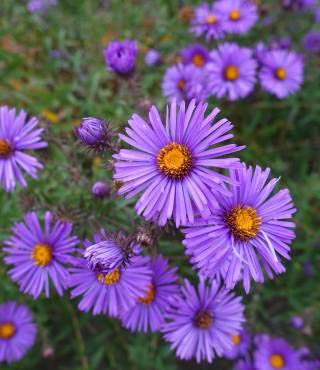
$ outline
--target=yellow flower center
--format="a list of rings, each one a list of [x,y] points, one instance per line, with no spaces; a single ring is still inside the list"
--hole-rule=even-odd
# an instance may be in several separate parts
[[[9,339],[14,335],[16,330],[14,324],[11,322],[5,322],[0,324],[0,338],[3,339]]]
[[[106,285],[112,285],[116,283],[120,280],[121,275],[120,273],[120,269],[117,269],[112,272],[107,274],[98,273],[98,281]]]
[[[232,335],[232,341],[234,345],[234,346],[238,346],[241,342],[241,338],[240,335]]]
[[[208,329],[213,323],[213,319],[211,314],[207,311],[200,311],[196,316],[195,320],[196,326],[200,328],[201,329]]]
[[[47,266],[52,260],[52,251],[51,247],[45,244],[39,243],[34,246],[34,247],[32,251],[32,257],[34,261],[35,265],[43,267]]]
[[[215,15],[211,14],[207,16],[206,20],[209,25],[214,25],[217,21],[217,17]]]
[[[189,150],[186,146],[176,143],[172,143],[167,145],[158,152],[157,159],[157,163],[159,168],[161,172],[170,177],[176,179],[180,179],[188,174],[192,167],[192,159],[191,154]]]
[[[234,9],[230,12],[229,17],[229,19],[233,21],[238,21],[241,17],[240,11],[236,9]]]
[[[204,57],[200,54],[195,54],[192,59],[192,63],[198,67],[203,67],[205,63]]]
[[[239,75],[239,70],[237,66],[232,64],[231,64],[227,66],[226,67],[224,71],[224,75],[226,80],[230,81],[234,81],[238,79]]]
[[[154,301],[155,293],[155,286],[152,284],[150,284],[149,288],[145,296],[138,299],[140,304],[149,304],[153,302]]]
[[[278,78],[280,80],[285,80],[287,76],[287,72],[285,68],[281,67],[280,67],[276,69],[275,74],[276,78]]]
[[[178,84],[177,84],[180,91],[184,91],[186,83],[184,79],[180,79],[178,82]]]
[[[10,143],[5,139],[0,139],[0,156],[7,156],[11,153],[12,149]]]
[[[257,211],[253,208],[249,207],[237,206],[230,211],[226,216],[226,221],[234,236],[239,239],[244,241],[252,238],[256,236],[259,230],[261,223],[261,217],[258,217]]]
[[[284,368],[285,364],[284,357],[278,354],[273,354],[270,358],[270,362],[271,366],[275,369],[280,369]]]

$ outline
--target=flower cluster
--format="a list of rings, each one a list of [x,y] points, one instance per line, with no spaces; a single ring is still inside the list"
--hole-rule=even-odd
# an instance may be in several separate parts
[[[218,45],[217,49],[208,52],[204,46],[198,44],[188,47],[179,53],[178,59],[179,63],[168,68],[163,78],[162,86],[163,94],[170,99],[185,100],[195,99],[202,102],[212,96],[233,101],[246,97],[253,92],[256,82],[260,82],[262,89],[282,99],[298,91],[303,81],[303,58],[296,52],[284,49],[283,42],[269,48],[260,42],[256,50],[240,46],[234,42],[229,42]]]
[[[274,370],[278,369],[287,370],[316,370],[320,368],[320,361],[310,358],[310,353],[307,347],[296,349],[283,338],[277,337],[278,338],[272,337],[266,334],[258,334],[254,336],[245,331],[239,336],[233,336],[233,343],[232,356],[225,356],[237,361],[233,370]]]
[[[248,32],[258,20],[258,12],[257,7],[251,0],[218,0],[209,5],[207,2],[200,5],[195,9],[193,18],[192,18],[190,31],[197,36],[205,35],[207,40],[214,39],[220,39],[224,37],[226,33],[241,34]]]

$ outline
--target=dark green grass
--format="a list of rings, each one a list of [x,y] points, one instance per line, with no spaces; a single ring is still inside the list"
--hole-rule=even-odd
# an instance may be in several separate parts
[[[24,212],[32,210],[42,211],[49,210],[75,223],[75,231],[80,238],[86,237],[102,226],[114,230],[120,227],[130,233],[141,220],[134,214],[133,202],[115,198],[100,202],[92,200],[90,188],[94,180],[111,178],[111,172],[103,166],[111,159],[106,154],[100,167],[93,165],[93,158],[76,144],[72,130],[81,117],[91,115],[109,119],[115,129],[121,130],[133,112],[146,113],[146,107],[152,102],[163,108],[166,102],[161,93],[160,84],[165,69],[173,59],[176,51],[192,42],[196,42],[179,17],[179,0],[133,1],[63,0],[43,18],[28,14],[23,1],[2,0],[0,10],[0,103],[26,109],[30,113],[44,118],[41,123],[47,127],[48,149],[38,154],[45,167],[37,181],[29,181],[29,188],[9,195],[0,190],[0,240],[7,238],[13,223],[21,219]],[[256,88],[255,94],[240,102],[210,101],[210,107],[220,106],[224,113],[235,125],[235,142],[248,145],[240,157],[248,163],[271,167],[273,176],[281,176],[281,186],[290,188],[299,213],[295,217],[297,224],[297,236],[292,249],[292,261],[286,263],[287,273],[260,286],[254,285],[251,294],[245,298],[248,327],[254,332],[268,332],[286,337],[295,346],[307,345],[320,356],[318,345],[320,337],[320,292],[319,288],[320,248],[319,232],[320,194],[319,161],[320,138],[319,109],[320,93],[319,56],[306,55],[305,83],[299,93],[283,101],[279,101]],[[94,317],[77,311],[77,302],[69,300],[68,295],[35,301],[22,295],[6,275],[7,267],[0,263],[0,302],[12,299],[28,304],[33,311],[39,327],[37,343],[22,361],[12,366],[1,365],[1,369],[31,370],[72,369],[77,370],[100,369],[127,370],[176,369],[232,369],[232,363],[220,360],[209,366],[177,361],[159,335],[132,335],[122,329],[120,323],[103,316]],[[249,46],[277,35],[290,35],[294,40],[295,48],[301,51],[300,40],[305,32],[314,26],[311,14],[293,14],[281,12],[278,0],[264,2],[264,8],[275,21],[265,28],[260,22],[248,36],[237,39],[241,44]],[[105,41],[116,37],[138,39],[141,51],[135,76],[129,81],[122,80],[106,71],[102,56],[102,49]],[[179,264],[181,276],[193,277],[186,259],[181,258],[183,251],[179,235],[169,231],[161,237],[160,250],[174,263]],[[143,50],[154,46],[162,52],[166,63],[159,68],[146,67],[143,62]],[[292,313],[304,316],[307,328],[302,332],[292,331],[289,322]],[[50,57],[50,51],[55,49],[63,50],[64,58],[57,60]],[[45,110],[55,113],[59,119],[56,124],[47,120]],[[311,276],[304,273],[304,265],[312,262],[313,270]],[[47,348],[53,348],[53,355],[45,358]],[[244,295],[243,289],[238,287],[238,292]],[[208,47],[213,48],[216,43],[210,43]]]

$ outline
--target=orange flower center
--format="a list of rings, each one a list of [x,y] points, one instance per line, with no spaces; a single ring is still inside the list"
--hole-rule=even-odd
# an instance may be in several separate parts
[[[149,304],[153,302],[155,297],[155,288],[154,284],[150,284],[148,291],[147,291],[145,296],[138,299],[139,303],[144,304]]]
[[[10,143],[5,139],[0,139],[0,156],[4,156],[5,157],[9,155],[11,153],[12,149]]]
[[[285,362],[283,356],[278,354],[273,354],[270,358],[270,362],[271,366],[275,369],[280,369],[284,368],[285,364]]]
[[[240,11],[236,9],[234,9],[230,12],[229,17],[229,19],[233,21],[238,21],[241,17]]]
[[[195,319],[195,322],[198,328],[199,327],[201,329],[208,329],[213,323],[213,319],[211,314],[207,311],[200,311],[197,315]]]
[[[195,54],[192,59],[192,63],[198,67],[200,67],[200,68],[204,66],[205,62],[204,57],[200,54]]]
[[[112,285],[118,282],[119,281],[121,276],[120,271],[121,270],[117,269],[112,272],[107,274],[98,273],[98,281],[106,285]]]
[[[244,241],[252,238],[256,236],[259,231],[261,224],[261,217],[258,217],[257,211],[253,208],[249,207],[237,206],[232,209],[226,216],[226,221],[234,236]]]
[[[214,25],[217,21],[217,17],[215,15],[211,14],[207,16],[206,20],[209,25]]]
[[[285,68],[281,67],[280,67],[276,69],[275,74],[276,78],[278,78],[280,80],[285,80],[287,76],[287,72]]]
[[[32,256],[35,265],[43,267],[47,266],[52,260],[52,251],[51,247],[45,244],[39,243],[34,246],[34,247],[32,251]]]
[[[187,175],[190,171],[192,167],[192,159],[191,154],[189,150],[186,146],[176,143],[172,143],[167,145],[158,152],[157,159],[157,163],[159,168],[161,172],[170,177],[176,179],[180,179]]]
[[[224,75],[226,80],[230,81],[234,81],[238,79],[239,75],[239,68],[235,65],[231,64],[227,66],[226,67],[224,71]]]
[[[177,84],[180,91],[184,91],[186,83],[184,79],[180,79],[178,82],[178,84]]]
[[[232,335],[232,341],[234,345],[234,346],[238,346],[241,342],[241,338],[240,335]]]
[[[11,322],[5,322],[0,324],[0,339],[5,339],[5,340],[9,339],[14,335],[16,330],[14,324]]]

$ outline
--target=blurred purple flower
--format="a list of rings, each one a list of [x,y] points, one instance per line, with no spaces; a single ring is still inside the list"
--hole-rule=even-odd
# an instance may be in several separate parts
[[[240,333],[236,334],[232,334],[232,348],[228,350],[224,353],[224,357],[228,358],[229,359],[235,359],[241,356],[246,356],[250,348],[251,337],[249,333],[245,330],[242,330]]]
[[[4,258],[5,264],[12,264],[15,266],[8,272],[13,281],[18,283],[21,291],[31,295],[37,299],[44,290],[46,297],[49,297],[49,279],[51,280],[58,294],[61,296],[67,287],[66,281],[69,275],[68,269],[63,266],[70,261],[71,255],[79,241],[77,237],[70,235],[72,231],[72,224],[59,221],[53,223],[53,216],[51,212],[46,212],[44,219],[44,228],[41,228],[38,216],[33,212],[25,214],[24,222],[18,223],[12,228],[13,235],[10,239],[6,241],[3,251],[10,255]]]
[[[282,50],[270,50],[266,52],[265,51],[262,62],[262,67],[259,74],[260,82],[264,90],[275,95],[280,99],[282,99],[298,91],[303,81],[303,74],[304,64],[302,56],[292,51]]]
[[[304,321],[302,317],[300,316],[292,316],[290,321],[293,328],[298,329],[299,329],[303,328],[304,324]]]
[[[11,109],[6,106],[0,107],[0,185],[5,191],[10,192],[14,190],[17,182],[23,187],[28,186],[22,172],[22,169],[33,178],[37,178],[37,170],[44,167],[33,157],[25,152],[47,147],[47,142],[41,140],[41,135],[45,129],[36,129],[38,122],[37,118],[33,117],[27,121],[27,114],[23,109],[17,115],[15,107]]]
[[[207,40],[216,39],[221,39],[224,35],[224,28],[223,30],[224,21],[221,16],[218,15],[216,11],[216,3],[210,5],[207,3],[203,3],[194,9],[194,14],[191,23],[190,32],[194,33],[198,37],[204,34]]]
[[[206,100],[207,94],[207,90],[205,84],[205,75],[202,69],[197,68],[192,64],[188,65],[178,64],[168,68],[163,78],[162,87],[163,95],[167,97],[171,101],[175,100],[178,102],[185,100],[189,101],[194,99],[198,102]]]
[[[110,185],[106,182],[102,181],[96,181],[92,187],[91,191],[94,197],[102,199],[110,195],[111,189]]]
[[[277,369],[286,370],[300,370],[300,356],[299,351],[296,351],[285,339],[281,338],[272,338],[266,335],[261,335],[256,338],[256,344],[257,348],[254,354],[254,363],[256,368],[260,370],[273,370]]]
[[[303,46],[306,51],[314,52],[315,53],[320,52],[320,32],[316,31],[309,31],[303,38],[302,42]]]
[[[160,52],[155,49],[150,49],[146,52],[145,56],[144,61],[145,59],[145,64],[149,65],[150,66],[155,66],[160,64],[162,60]]]
[[[57,5],[58,1],[56,0],[30,0],[27,6],[29,12],[34,13],[41,13],[45,12],[51,7]]]
[[[282,0],[282,3],[283,7],[288,8],[294,8],[298,9],[305,10],[315,5],[317,0]]]
[[[206,66],[207,78],[207,88],[209,93],[219,98],[225,97],[229,100],[233,101],[248,96],[253,90],[256,80],[256,73],[257,63],[253,57],[253,53],[251,49],[241,47],[234,43],[225,43],[219,45],[217,50],[213,50],[210,54],[211,60]]]
[[[247,33],[254,25],[258,19],[258,12],[256,4],[254,2],[247,0],[220,0],[215,3],[215,10],[218,17],[223,19],[223,28],[226,32],[242,34]]]
[[[239,166],[239,158],[220,158],[243,149],[245,147],[233,144],[217,146],[234,136],[229,133],[233,126],[227,119],[221,119],[217,123],[213,123],[220,110],[216,108],[205,118],[207,104],[199,103],[197,106],[193,99],[187,107],[184,101],[178,107],[175,101],[167,109],[166,121],[164,125],[155,106],[151,107],[148,123],[135,113],[129,121],[130,128],[126,128],[127,135],[119,135],[120,139],[132,146],[134,149],[121,149],[119,153],[113,156],[116,160],[114,165],[115,169],[114,179],[123,183],[118,193],[129,198],[142,193],[135,207],[138,214],[142,214],[147,220],[155,219],[162,226],[170,219],[173,218],[177,226],[188,222],[193,223],[195,214],[207,215],[211,206],[216,205],[215,193],[226,193],[223,183],[231,180],[217,171],[221,168],[233,168]],[[212,194],[212,188],[216,192]]]
[[[170,268],[166,259],[161,256],[157,256],[153,261],[149,257],[145,257],[149,262],[153,274],[152,281],[146,294],[138,298],[136,304],[122,315],[122,322],[125,328],[129,329],[132,331],[141,331],[146,332],[149,330],[152,332],[158,331],[164,322],[164,315],[171,299],[179,292],[179,287],[177,284],[178,278],[176,274],[176,268]]]
[[[314,276],[315,275],[315,271],[313,263],[310,260],[306,261],[303,265],[303,269],[305,276],[309,277],[309,278]]]
[[[167,321],[163,326],[162,330],[165,340],[171,343],[171,349],[175,349],[177,357],[184,360],[196,359],[197,363],[204,361],[211,363],[213,359],[217,356],[221,357],[228,350],[232,347],[232,342],[231,335],[241,332],[242,325],[245,320],[243,313],[244,307],[241,302],[241,297],[236,296],[229,291],[223,288],[219,288],[219,284],[213,281],[211,286],[206,286],[204,280],[201,280],[196,290],[186,279],[184,285],[181,289],[181,295],[176,296],[172,301],[166,317]]]
[[[121,75],[127,75],[134,71],[136,63],[137,53],[138,51],[137,42],[133,40],[127,40],[123,41],[116,41],[110,42],[103,52],[104,54],[105,61],[110,70],[117,73]]]
[[[267,183],[270,172],[269,168],[263,171],[258,165],[255,169],[244,164],[241,168],[230,170],[230,178],[233,184],[228,187],[232,195],[226,196],[221,193],[216,193],[217,206],[208,220],[197,220],[194,225],[185,229],[185,239],[183,243],[186,247],[186,254],[191,256],[191,262],[205,275],[214,279],[226,263],[231,264],[225,276],[225,284],[228,289],[233,289],[241,276],[246,292],[250,292],[250,278],[259,283],[264,283],[264,275],[261,263],[270,278],[285,271],[285,267],[282,263],[280,257],[289,259],[290,245],[296,234],[291,230],[296,225],[290,221],[296,210],[293,206],[292,199],[288,189],[283,189],[271,196],[271,194],[279,179],[272,179]]]
[[[209,60],[209,53],[205,47],[203,45],[199,44],[194,44],[182,50],[180,53],[182,60],[183,64],[192,64],[197,67],[199,68],[203,68]]]
[[[315,21],[316,23],[320,23],[320,7],[317,7],[314,12]]]
[[[270,44],[270,49],[283,49],[287,50],[291,48],[292,44],[292,41],[290,37],[280,37],[272,40]]]
[[[34,344],[36,339],[37,331],[37,327],[33,322],[33,317],[27,306],[23,305],[19,305],[14,301],[0,304],[0,363],[5,362],[10,363],[19,361]]]

